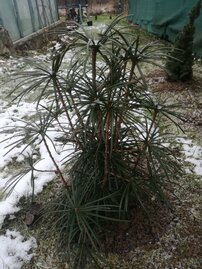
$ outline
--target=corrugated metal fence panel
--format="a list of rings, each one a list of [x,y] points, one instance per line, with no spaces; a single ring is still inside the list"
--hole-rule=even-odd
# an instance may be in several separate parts
[[[54,1],[49,0],[50,2],[50,4],[52,12],[53,19],[54,21],[58,19],[58,10],[56,2]]]
[[[148,31],[158,35],[163,38],[166,38],[171,41],[175,40],[176,36],[183,27],[187,22],[189,13],[194,5],[196,4],[197,0],[180,0],[176,1],[160,0],[128,0],[129,12],[129,19],[134,23],[139,25]],[[196,29],[194,41],[194,50],[198,56],[202,57],[202,33],[201,29],[202,25],[202,9],[201,11],[201,16],[195,21]]]
[[[20,38],[20,34],[17,23],[16,16],[17,16],[13,7],[13,2],[10,0],[4,1],[6,0],[0,0],[0,19],[2,26],[8,30],[12,40],[16,40]]]
[[[0,23],[3,27],[7,29],[10,35],[12,40],[15,41],[30,34],[39,30],[55,22],[59,19],[58,17],[58,13],[57,9],[56,0],[0,0]]]
[[[32,23],[31,20],[31,16],[28,1],[26,0],[13,0],[14,7],[16,11],[18,23],[19,28],[21,36],[22,37],[26,36],[32,33],[33,31]]]
[[[40,23],[40,17],[38,12],[38,8],[37,5],[36,0],[28,0],[28,3],[29,5],[31,18],[33,30],[34,32],[37,31],[37,30],[42,28],[42,25]]]
[[[45,10],[45,6],[44,2],[46,1],[41,0],[37,0],[37,5],[39,13],[39,19],[42,26],[43,27],[44,27],[49,24],[48,22],[47,11]]]
[[[48,25],[49,25],[58,19],[58,14],[55,1],[47,0],[36,0],[41,25],[45,26]]]

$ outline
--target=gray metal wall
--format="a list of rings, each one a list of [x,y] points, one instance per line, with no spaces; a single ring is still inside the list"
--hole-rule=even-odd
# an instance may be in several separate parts
[[[31,34],[55,22],[59,19],[58,14],[57,6],[56,4],[56,0],[0,0],[0,23],[9,33],[12,40],[15,41],[21,38]]]

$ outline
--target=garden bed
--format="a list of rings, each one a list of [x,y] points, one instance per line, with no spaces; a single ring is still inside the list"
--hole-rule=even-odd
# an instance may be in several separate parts
[[[108,254],[102,262],[102,268],[106,268],[171,269],[176,268],[181,269],[200,268],[202,247],[201,220],[202,216],[201,199],[202,156],[201,141],[202,136],[201,125],[202,96],[200,70],[202,64],[195,62],[194,80],[186,83],[172,82],[166,82],[164,73],[157,68],[153,71],[149,70],[146,78],[149,84],[151,93],[162,100],[167,99],[168,103],[178,103],[177,111],[182,113],[184,120],[181,124],[186,133],[176,132],[176,138],[182,143],[176,143],[176,155],[181,158],[187,174],[184,174],[179,182],[175,182],[170,188],[170,192],[165,194],[170,204],[170,209],[154,198],[153,202],[147,205],[147,213],[139,207],[134,207],[131,214],[131,221],[126,224],[119,224],[115,232],[111,226],[111,231],[104,241]],[[20,231],[24,237],[21,241],[34,237],[37,243],[37,248],[32,250],[34,257],[26,264],[27,256],[19,258],[15,256],[14,249],[12,254],[18,261],[16,268],[21,268],[21,262],[17,259],[22,259],[25,263],[22,268],[32,269],[49,268],[54,269],[69,268],[62,251],[58,252],[57,245],[58,235],[54,234],[47,239],[44,231],[50,228],[46,223],[46,214],[29,228],[25,224],[25,216],[29,209],[31,190],[29,179],[26,180],[28,188],[18,189],[19,193],[7,198],[1,196],[0,208],[13,202],[14,207],[9,209],[1,230],[2,236],[7,229]],[[8,91],[16,85],[15,81],[1,85],[1,93],[2,97],[1,104],[2,129],[7,125],[19,126],[18,120],[26,119],[34,116],[33,96],[24,100],[20,106],[10,103],[11,97],[6,97]],[[60,190],[60,184],[53,180],[57,176],[52,173],[44,178],[40,175],[40,179],[36,185],[36,190],[38,194],[35,201],[43,206]],[[6,82],[13,71],[28,70],[32,67],[25,58],[11,58],[7,60],[0,60],[0,77],[2,82]],[[23,164],[24,160],[17,160],[18,151],[14,155],[10,154],[1,159],[1,169],[0,188],[5,184],[7,178]],[[34,58],[37,62],[45,61],[51,56],[49,51],[46,56],[33,52],[28,58]],[[54,169],[49,160],[41,164],[49,170]],[[47,159],[46,155],[41,147],[42,158]],[[15,216],[14,220],[9,219],[9,215]],[[3,133],[0,140],[4,140]],[[10,269],[14,268],[11,262]],[[15,204],[20,208],[15,208]],[[35,248],[35,243],[31,246]]]

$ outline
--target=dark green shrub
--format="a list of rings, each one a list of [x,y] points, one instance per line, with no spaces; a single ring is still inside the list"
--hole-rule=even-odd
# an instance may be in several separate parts
[[[192,67],[193,65],[193,42],[195,30],[194,22],[200,14],[201,4],[201,0],[199,0],[195,6],[194,6],[189,15],[189,19],[187,24],[184,27],[182,31],[178,34],[174,43],[173,49],[170,53],[166,64],[167,75],[167,79],[173,81],[184,81],[192,79],[193,75]]]
[[[24,128],[26,139],[31,146],[37,140],[44,144],[55,166],[56,171],[64,186],[49,210],[54,231],[58,230],[61,236],[61,244],[69,247],[69,254],[76,249],[74,264],[76,268],[84,268],[88,257],[92,258],[102,248],[101,239],[109,222],[130,220],[130,209],[136,206],[140,206],[146,211],[144,201],[151,201],[154,197],[165,203],[164,189],[172,180],[180,174],[181,169],[171,149],[165,146],[168,136],[165,129],[160,130],[160,123],[166,119],[172,122],[176,116],[171,107],[161,104],[149,94],[143,69],[142,64],[156,64],[157,59],[166,57],[165,49],[155,43],[141,45],[139,37],[121,28],[119,23],[121,18],[116,18],[106,29],[103,33],[99,33],[94,39],[84,30],[80,29],[72,34],[69,39],[52,57],[51,68],[37,65],[35,71],[20,74],[24,78],[17,88],[18,94],[17,98],[22,98],[31,91],[35,91],[39,116],[39,120],[36,124],[28,123]],[[75,150],[73,154],[67,155],[63,162],[66,166],[61,169],[50,150],[47,141],[51,141],[53,145],[56,141],[47,134],[50,128],[57,130],[61,135],[56,139],[64,145],[73,143]],[[68,64],[66,56],[69,52],[72,56]],[[49,99],[45,107],[42,103],[43,99]],[[32,163],[31,170],[34,175],[34,167]],[[27,85],[27,88],[20,89],[22,85]],[[14,178],[13,184],[19,179]],[[21,128],[15,131],[22,132]]]

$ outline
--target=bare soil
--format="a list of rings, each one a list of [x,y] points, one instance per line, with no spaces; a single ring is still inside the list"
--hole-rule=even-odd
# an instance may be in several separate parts
[[[177,106],[176,110],[181,113],[184,120],[180,123],[184,131],[199,144],[202,146],[202,77],[196,74],[191,81],[181,82],[167,81],[164,71],[157,70],[152,72],[148,75],[148,82],[153,93],[157,96],[162,100],[166,100],[166,102],[175,103]],[[201,63],[194,67],[198,70],[202,69]]]
[[[150,204],[148,207],[149,216],[145,216],[144,212],[136,210],[133,217],[132,221],[128,227],[121,227],[119,233],[114,236],[114,240],[109,243],[109,249],[113,249],[123,260],[123,266],[111,268],[134,268],[143,269],[147,268],[156,269],[166,269],[179,268],[184,269],[195,268],[197,269],[202,268],[202,226],[202,178],[194,175],[184,175],[180,182],[175,182],[177,183],[168,195],[168,199],[171,204],[172,209],[165,208],[162,204],[156,203]],[[184,120],[180,123],[186,134],[192,138],[196,143],[202,145],[202,78],[196,75],[191,81],[183,82],[170,82],[166,80],[165,72],[156,70],[148,74],[147,80],[154,95],[167,102],[178,104],[176,111],[181,113]],[[200,65],[196,66],[200,69]]]

